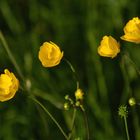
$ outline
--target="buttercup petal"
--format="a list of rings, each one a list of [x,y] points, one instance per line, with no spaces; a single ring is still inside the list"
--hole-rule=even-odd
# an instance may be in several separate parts
[[[4,74],[1,74],[0,77],[0,101],[3,101],[1,102],[9,100],[15,96],[15,94],[17,91],[19,87],[19,82],[18,80],[13,73],[9,72],[8,68],[7,70],[6,68],[4,71]]]
[[[38,58],[39,56],[39,59],[44,67],[51,67],[55,66],[59,64],[63,56],[63,52],[60,51],[60,48],[54,43],[52,42],[48,43],[50,42],[45,42],[40,48]]]
[[[120,46],[118,42],[111,36],[104,36],[101,42],[99,47],[98,48],[98,54],[101,56],[114,58],[120,51]]]
[[[126,24],[124,28],[124,33],[125,33],[122,37],[121,35],[121,39],[127,41],[135,43],[140,43],[140,19],[137,17],[132,18],[134,19],[129,20],[127,24]]]

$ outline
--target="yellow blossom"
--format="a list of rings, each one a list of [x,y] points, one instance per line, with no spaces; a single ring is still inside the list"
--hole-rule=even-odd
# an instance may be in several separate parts
[[[9,100],[14,97],[15,94],[19,87],[19,82],[18,80],[13,73],[8,71],[8,69],[5,69],[4,72],[4,74],[1,74],[0,77],[0,101],[3,101],[1,102]]]
[[[99,47],[98,48],[98,54],[101,56],[114,58],[120,51],[120,44],[111,36],[104,36],[101,42]]]
[[[55,66],[59,64],[63,56],[63,52],[60,51],[60,49],[55,43],[51,42],[50,43],[48,42],[44,42],[42,46],[40,48],[39,55],[39,59],[44,67],[51,67]]]
[[[81,89],[77,89],[75,93],[76,100],[83,100],[84,93],[83,92]]]
[[[127,41],[136,43],[140,43],[140,19],[137,17],[132,18],[134,19],[129,20],[125,27],[124,28],[124,32],[126,34],[122,36],[121,39]]]

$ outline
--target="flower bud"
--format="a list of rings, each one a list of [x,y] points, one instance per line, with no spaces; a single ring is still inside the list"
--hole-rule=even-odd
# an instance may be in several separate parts
[[[64,108],[65,110],[69,110],[70,106],[69,103],[65,102],[67,103],[64,103]]]
[[[76,101],[75,105],[78,107],[82,104],[78,101]]]
[[[125,117],[128,115],[127,106],[121,105],[119,108],[118,115],[119,113],[119,117],[120,116],[122,117],[120,118]]]
[[[128,101],[130,106],[132,106],[136,105],[136,101],[135,98],[131,97],[133,98],[128,99],[130,100]]]
[[[65,100],[68,100],[69,99],[69,95],[65,95]]]

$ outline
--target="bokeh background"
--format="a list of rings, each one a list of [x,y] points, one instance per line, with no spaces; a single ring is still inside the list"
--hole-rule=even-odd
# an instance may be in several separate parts
[[[125,42],[120,40],[120,36],[123,35],[123,28],[127,21],[135,17],[140,16],[140,11],[139,0],[67,0],[0,0],[0,29],[3,33],[16,60],[23,73],[28,85],[30,86],[30,94],[34,93],[37,97],[48,109],[54,116],[62,126],[64,130],[68,133],[71,122],[72,110],[66,111],[62,108],[65,101],[64,97],[67,93],[73,98],[76,87],[75,79],[73,78],[73,74],[66,62],[62,60],[60,64],[53,68],[43,68],[38,59],[38,51],[43,42],[48,41],[54,41],[64,52],[64,57],[72,63],[76,71],[80,82],[80,86],[83,90],[85,94],[84,99],[84,104],[88,118],[91,140],[125,140],[126,138],[125,130],[123,120],[118,115],[118,107],[122,104],[128,105],[129,114],[127,118],[131,140],[140,140],[140,106],[130,107],[128,104],[128,99],[133,96],[136,98],[137,102],[140,102],[140,82],[138,73],[135,68],[135,65],[139,70],[140,64],[140,45]],[[63,136],[47,114],[38,106],[34,102],[28,98],[27,94],[24,90],[20,89],[14,98],[6,102],[0,102],[0,140],[64,140]],[[111,35],[119,41],[121,45],[121,53],[114,59],[100,57],[97,53],[97,48],[99,45],[101,40],[104,35]],[[76,116],[75,127],[72,140],[86,140],[86,132],[82,113],[78,111]],[[7,68],[15,73],[15,74],[21,81],[21,86],[23,83],[17,72],[1,42],[0,43],[0,72],[2,73],[5,68]],[[127,57],[123,55],[127,53]]]

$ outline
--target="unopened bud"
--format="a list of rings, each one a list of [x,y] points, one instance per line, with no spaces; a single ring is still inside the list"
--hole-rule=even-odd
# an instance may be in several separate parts
[[[67,103],[64,103],[64,108],[65,110],[69,110],[70,106],[69,103],[65,102]]]
[[[119,107],[119,109],[118,113],[120,117],[121,115],[121,119],[123,117],[127,117],[128,114],[127,107],[128,106],[122,105]]]
[[[130,101],[128,101],[130,106],[134,106],[136,103],[135,97],[134,99],[133,97],[128,100]]]
[[[69,99],[69,95],[65,95],[65,99],[68,100]]]
[[[82,104],[78,101],[76,101],[75,105],[78,107]]]

